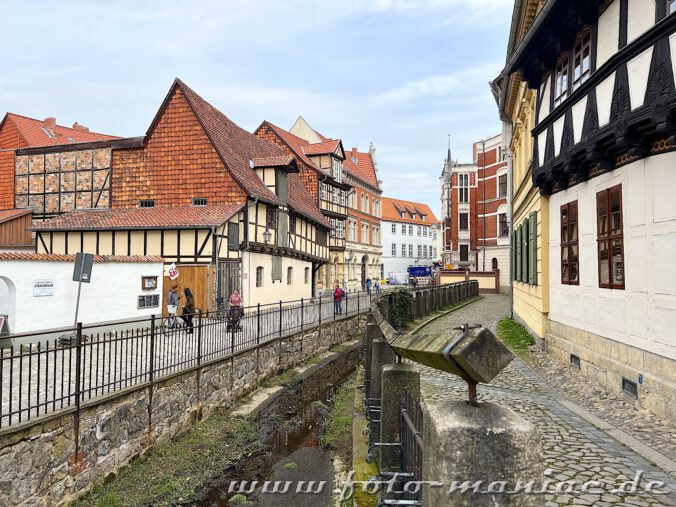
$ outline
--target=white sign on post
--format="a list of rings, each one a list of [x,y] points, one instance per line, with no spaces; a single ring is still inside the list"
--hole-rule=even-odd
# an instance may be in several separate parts
[[[34,280],[33,285],[33,297],[39,297],[54,296],[54,280]]]

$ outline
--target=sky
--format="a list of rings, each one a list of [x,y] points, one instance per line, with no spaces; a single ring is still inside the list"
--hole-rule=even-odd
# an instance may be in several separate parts
[[[503,68],[513,0],[377,0],[120,1],[0,2],[0,30],[6,42],[0,79],[0,115],[7,111],[38,118],[54,116],[59,124],[68,126],[77,121],[95,131],[122,136],[143,136],[176,76],[241,126],[252,132],[264,119],[288,129],[300,114],[324,136],[341,138],[346,151],[355,146],[365,152],[373,142],[384,195],[428,204],[439,213],[439,177],[447,151],[449,132],[453,159],[471,162],[473,142],[500,132],[497,108],[488,84]]]

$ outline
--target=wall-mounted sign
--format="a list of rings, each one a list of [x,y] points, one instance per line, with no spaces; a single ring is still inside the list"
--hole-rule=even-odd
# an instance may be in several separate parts
[[[167,276],[172,280],[176,280],[179,276],[179,272],[174,262],[166,268],[166,276]]]
[[[143,276],[142,279],[142,290],[152,290],[157,289],[158,285],[158,277],[154,276]]]
[[[33,297],[39,297],[54,296],[54,280],[34,280],[33,285]]]

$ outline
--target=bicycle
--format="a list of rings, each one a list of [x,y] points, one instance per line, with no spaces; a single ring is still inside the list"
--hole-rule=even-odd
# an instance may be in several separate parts
[[[163,334],[167,334],[176,331],[180,329],[184,326],[184,323],[179,323],[179,318],[182,322],[182,319],[175,314],[169,314],[168,316],[163,318],[160,327],[160,329]]]

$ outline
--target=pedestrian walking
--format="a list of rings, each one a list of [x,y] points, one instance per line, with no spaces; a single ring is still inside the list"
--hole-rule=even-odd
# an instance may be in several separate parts
[[[369,296],[371,295],[372,281],[370,278],[367,278],[366,283],[366,289]]]
[[[334,314],[342,314],[342,302],[344,294],[343,290],[337,282],[334,290]]]
[[[168,320],[167,318],[168,325],[172,328],[177,328],[178,326],[177,318],[178,312],[178,307],[181,296],[178,292],[178,284],[173,284],[168,294],[167,308]]]
[[[182,317],[188,330],[187,333],[192,335],[193,331],[193,314],[195,313],[195,309],[194,296],[189,288],[185,288],[184,292],[185,296],[185,303],[183,309]]]
[[[377,295],[379,295],[381,291],[381,287],[380,282],[381,281],[377,280],[375,282],[375,291]]]

